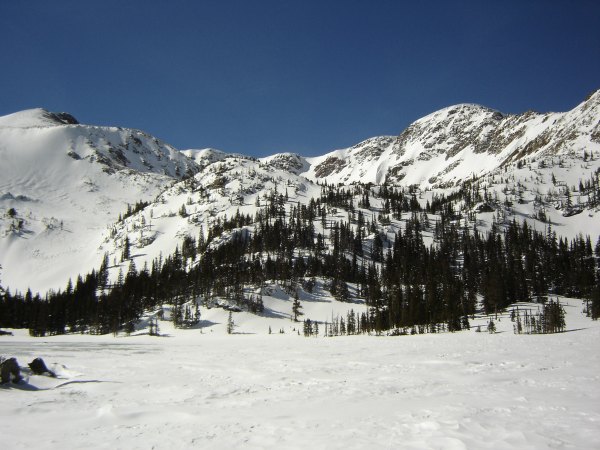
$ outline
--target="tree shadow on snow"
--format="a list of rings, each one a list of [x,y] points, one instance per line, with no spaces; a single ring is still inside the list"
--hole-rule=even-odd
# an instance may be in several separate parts
[[[200,329],[212,327],[212,326],[221,324],[219,322],[215,322],[208,320],[200,320],[197,324],[193,325],[187,329]]]
[[[310,302],[325,303],[330,303],[332,297],[330,296],[325,295],[324,293],[318,292],[309,293],[305,291],[302,291],[299,299],[302,301]]]
[[[556,334],[558,334],[573,332],[580,331],[589,329],[588,327],[584,327],[584,328],[571,329],[562,331],[562,332]]]
[[[288,319],[290,314],[286,314],[279,311],[277,311],[270,309],[265,309],[263,312],[255,314],[261,317],[271,318],[276,319]]]

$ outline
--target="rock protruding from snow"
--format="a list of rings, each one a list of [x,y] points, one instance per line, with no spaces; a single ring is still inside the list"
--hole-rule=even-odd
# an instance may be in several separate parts
[[[261,159],[262,162],[276,169],[285,171],[297,175],[308,170],[310,166],[306,160],[306,159],[295,153],[280,153]]]
[[[28,365],[34,375],[42,375],[47,374],[52,377],[56,377],[56,374],[47,367],[43,359],[38,357],[33,360]]]
[[[204,168],[212,164],[223,160],[229,157],[243,157],[240,155],[227,153],[223,151],[211,148],[205,148],[203,149],[191,149],[181,150],[181,153],[185,155],[189,158],[195,162],[200,169]]]
[[[5,384],[10,382],[17,383],[21,381],[22,377],[20,374],[20,368],[15,357],[0,361],[0,380],[1,384]]]

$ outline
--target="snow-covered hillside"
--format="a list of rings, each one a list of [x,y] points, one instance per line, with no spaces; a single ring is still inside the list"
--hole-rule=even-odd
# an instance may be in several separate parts
[[[193,177],[173,185],[157,196],[156,200],[142,210],[132,215],[105,232],[104,240],[100,248],[101,252],[108,252],[110,261],[119,261],[124,241],[128,238],[132,246],[137,266],[142,267],[143,263],[149,263],[160,254],[170,255],[185,236],[198,237],[201,233],[205,238],[210,228],[220,221],[233,217],[237,214],[253,216],[266,202],[266,195],[287,194],[286,210],[294,203],[306,204],[320,194],[320,186],[302,177],[250,158],[227,155],[223,155],[222,159],[207,166]],[[232,235],[226,233],[213,242],[213,246],[228,239]]]
[[[0,118],[0,260],[3,284],[16,288],[42,290],[61,287],[67,274],[72,276],[97,266],[100,256],[97,251],[101,234],[129,204],[151,199],[176,179],[197,172],[197,165],[172,147],[141,131],[120,128],[80,125],[71,115],[51,113],[41,109],[20,112]]]
[[[159,256],[172,254],[186,236],[203,240],[208,239],[210,229],[239,215],[253,218],[268,206],[273,198],[279,198],[283,210],[288,218],[293,208],[306,207],[316,200],[323,200],[323,186],[293,173],[293,168],[302,162],[291,155],[285,154],[259,160],[224,154],[222,159],[207,166],[192,178],[175,184],[158,196],[154,202],[107,230],[99,250],[108,253],[110,261],[119,262],[125,240],[130,241],[137,268],[150,263]],[[600,165],[600,154],[586,161],[559,157],[530,161],[527,157],[520,163],[510,163],[479,179],[472,188],[481,194],[485,192],[488,200],[469,206],[461,202],[458,206],[461,210],[463,226],[470,228],[476,225],[480,231],[490,230],[493,224],[506,224],[513,220],[527,221],[534,230],[545,231],[549,225],[560,236],[571,240],[581,234],[590,236],[595,243],[600,234],[600,210],[588,204],[595,194],[577,185],[593,177],[598,177],[597,169]],[[357,233],[356,215],[374,219],[383,215],[385,219],[379,223],[375,219],[371,232],[362,241],[366,252],[371,250],[376,233],[384,237],[386,248],[393,248],[396,231],[404,230],[413,213],[407,212],[396,217],[385,214],[385,202],[379,195],[378,187],[371,188],[369,206],[361,204],[362,191],[355,192],[351,185],[340,188],[352,197],[353,209],[327,206],[324,216],[315,218],[313,222],[315,236],[321,234],[328,249],[332,247],[333,222],[345,222]],[[423,208],[435,199],[449,194],[457,189],[434,188],[426,191],[419,191],[415,199]],[[253,234],[257,231],[255,223],[249,223],[242,228],[225,232],[219,236],[212,236],[212,246],[217,246],[229,240],[237,233]],[[115,280],[120,268],[126,273],[129,261],[114,265],[112,276]],[[433,227],[423,230],[426,245],[433,243]],[[440,217],[431,213],[427,219],[433,224]]]

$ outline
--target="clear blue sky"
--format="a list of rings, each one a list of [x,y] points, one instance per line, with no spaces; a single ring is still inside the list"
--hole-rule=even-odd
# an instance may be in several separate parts
[[[0,0],[0,115],[35,107],[70,112],[83,123],[140,128],[180,148],[212,147],[259,156],[287,150],[310,156],[350,145],[370,136],[399,133],[411,122],[435,110],[456,103],[479,103],[508,113],[528,110],[563,111],[571,108],[600,86],[600,2],[596,0],[412,1],[386,0],[345,1],[260,1]]]

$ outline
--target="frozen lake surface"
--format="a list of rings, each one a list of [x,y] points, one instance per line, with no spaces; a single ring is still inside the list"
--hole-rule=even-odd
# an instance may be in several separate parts
[[[4,449],[59,448],[224,448],[328,448],[489,449],[597,448],[600,430],[600,324],[581,315],[581,302],[571,300],[567,308],[567,333],[541,336],[513,335],[511,322],[505,315],[498,324],[499,333],[493,335],[473,331],[398,337],[355,336],[332,338],[306,338],[291,334],[244,334],[228,335],[220,331],[169,330],[170,337],[61,336],[31,339],[22,329],[0,339],[0,354],[17,357],[22,366],[39,355],[60,377],[30,376],[28,384],[0,388],[0,432]]]

